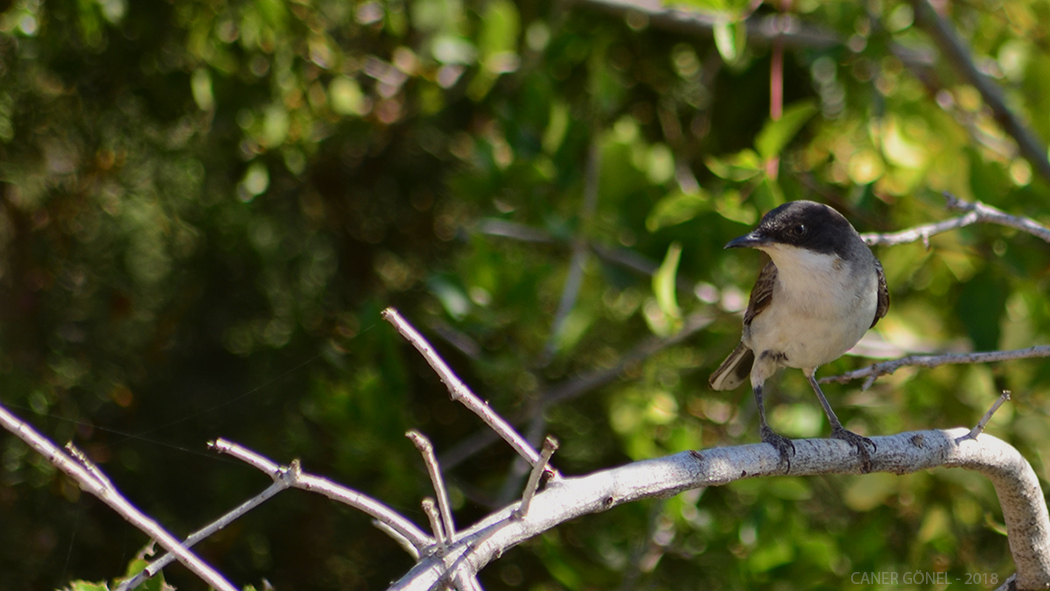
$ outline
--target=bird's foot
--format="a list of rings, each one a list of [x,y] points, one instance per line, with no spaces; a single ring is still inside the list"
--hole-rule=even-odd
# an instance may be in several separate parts
[[[854,447],[860,457],[861,463],[861,468],[863,473],[869,473],[872,469],[872,460],[871,453],[877,451],[877,446],[870,438],[862,436],[848,430],[841,426],[837,426],[832,429],[831,437],[846,441]],[[868,451],[868,446],[871,446],[871,452]]]
[[[778,451],[779,455],[778,468],[782,468],[785,474],[789,472],[790,468],[790,456],[795,454],[795,448],[791,439],[778,434],[767,426],[763,426],[760,431],[762,441],[771,445]]]

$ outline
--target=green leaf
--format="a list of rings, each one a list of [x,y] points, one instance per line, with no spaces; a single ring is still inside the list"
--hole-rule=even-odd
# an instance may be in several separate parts
[[[693,193],[677,191],[670,194],[658,201],[646,219],[646,227],[649,232],[654,232],[665,227],[676,225],[693,219],[699,214],[705,211],[709,211],[711,207],[710,196],[702,189]]]
[[[713,31],[716,47],[724,61],[731,66],[739,63],[746,45],[746,26],[742,20],[731,20],[715,23]]]
[[[105,582],[95,583],[79,580],[81,581],[72,581],[68,588],[71,591],[109,591],[109,587]]]
[[[744,181],[750,179],[763,172],[764,169],[757,153],[750,149],[745,149],[726,158],[707,157],[705,164],[710,171],[721,178],[734,181]]]
[[[458,320],[462,319],[470,311],[470,303],[469,299],[462,289],[447,278],[439,275],[431,276],[428,282],[428,287],[431,293],[438,298],[448,315],[452,318]]]
[[[752,203],[744,203],[743,195],[738,191],[734,189],[730,189],[723,192],[721,196],[715,200],[715,206],[717,213],[725,219],[743,224],[749,226],[754,225],[758,218],[758,213]]]
[[[508,0],[494,0],[486,5],[481,23],[482,27],[478,41],[478,48],[483,56],[489,56],[502,53],[514,53],[516,49],[520,30],[520,16],[517,8],[514,3]]]
[[[676,278],[682,247],[676,242],[669,247],[664,260],[657,271],[653,276],[652,281],[653,290],[659,309],[666,318],[674,320],[681,318],[681,312],[677,303],[676,292]]]
[[[775,121],[769,120],[757,136],[755,146],[760,156],[764,159],[768,159],[778,156],[786,145],[794,138],[805,123],[817,113],[818,108],[813,100],[803,100],[795,103],[785,108],[780,119]]]

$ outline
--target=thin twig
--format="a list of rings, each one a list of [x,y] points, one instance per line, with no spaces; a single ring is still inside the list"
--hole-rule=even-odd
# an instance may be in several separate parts
[[[230,511],[215,521],[187,537],[182,543],[188,548],[222,529],[278,493],[288,488],[290,484],[287,479],[276,479],[271,485],[257,495]],[[151,562],[137,574],[119,583],[114,591],[127,591],[136,588],[147,580],[155,576],[176,558],[173,554],[168,553],[162,555]]]
[[[526,516],[533,497],[538,489],[543,470],[541,464],[533,467],[524,491],[518,513],[520,517]],[[544,441],[541,453],[543,461],[543,465],[546,465],[558,447],[558,443],[556,439],[551,436],[547,436]]]
[[[621,378],[626,368],[643,361],[669,347],[677,345],[710,325],[716,317],[705,313],[696,313],[686,318],[682,328],[678,333],[669,337],[651,337],[626,352],[611,366],[588,373],[564,382],[545,391],[540,397],[540,402],[545,409],[557,404],[576,398]],[[480,430],[474,435],[460,442],[442,454],[441,462],[448,470],[461,463],[485,448],[497,439],[494,432],[487,430]],[[515,424],[528,420],[531,414],[514,417]]]
[[[959,443],[963,440],[968,439],[975,439],[983,432],[991,418],[1001,405],[1010,400],[1010,390],[1003,390],[1001,394],[970,432],[957,439],[955,443]]]
[[[999,209],[979,201],[968,202],[945,192],[946,209],[966,212],[964,215],[939,222],[921,225],[910,229],[885,234],[873,233],[860,234],[863,240],[870,245],[892,246],[921,240],[928,248],[930,236],[978,223],[990,223],[1011,227],[1028,233],[1050,243],[1050,229],[1028,217],[1010,215]]]
[[[421,453],[434,489],[447,542],[451,543],[455,542],[456,532],[447,491],[431,442],[423,435],[417,431],[411,430],[405,433]]]
[[[393,308],[387,308],[382,313],[382,317],[393,325],[423,356],[449,390],[452,399],[461,403],[481,418],[484,422],[504,439],[512,448],[529,462],[530,466],[540,462],[539,453],[508,423],[472,392],[451,370],[422,335],[413,327]],[[551,474],[556,477],[556,473]]]
[[[927,0],[911,0],[915,20],[931,37],[941,52],[966,81],[977,89],[999,123],[1009,135],[1014,138],[1022,155],[1028,160],[1044,179],[1050,180],[1050,162],[1047,158],[1047,147],[1037,137],[1007,106],[1001,88],[977,68],[969,50],[951,27],[936,11]]]
[[[130,523],[156,541],[169,552],[175,554],[179,561],[213,588],[225,591],[236,591],[235,587],[223,578],[219,573],[190,551],[156,522],[137,509],[116,490],[105,476],[100,477],[101,471],[81,453],[75,459],[61,450],[29,425],[0,406],[0,424],[44,457],[61,471],[76,481],[82,489],[100,499]]]
[[[233,442],[221,438],[209,444],[211,448],[220,453],[230,455],[247,463],[275,479],[288,479],[288,487],[315,492],[359,510],[388,526],[402,537],[396,541],[408,540],[415,549],[417,558],[420,552],[433,545],[434,541],[415,525],[385,505],[359,492],[316,476],[303,472],[298,461],[294,461],[288,466],[281,466],[274,462]]]
[[[432,498],[426,497],[421,502],[421,506],[429,521],[437,543],[437,549],[438,555],[442,554],[447,546],[449,541],[438,511]]]
[[[971,364],[997,362],[1021,359],[1050,357],[1050,346],[1043,345],[1022,349],[1000,351],[965,353],[954,353],[938,355],[914,355],[875,364],[860,369],[834,376],[823,377],[818,380],[822,383],[833,382],[843,383],[862,378],[868,379],[861,388],[867,390],[878,377],[891,374],[902,367],[911,366],[930,368],[950,364]]]

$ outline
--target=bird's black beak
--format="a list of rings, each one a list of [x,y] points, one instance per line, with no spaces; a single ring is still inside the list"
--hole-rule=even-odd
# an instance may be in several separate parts
[[[752,231],[752,232],[734,239],[725,245],[724,249],[745,247],[748,248],[755,248],[768,243],[769,241],[766,237],[760,234],[756,231]]]

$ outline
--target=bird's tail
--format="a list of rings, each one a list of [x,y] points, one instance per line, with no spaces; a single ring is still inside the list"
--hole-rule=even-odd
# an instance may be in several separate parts
[[[734,389],[744,382],[749,376],[754,360],[754,355],[751,349],[740,343],[736,348],[710,376],[709,383],[714,390],[729,390]]]

